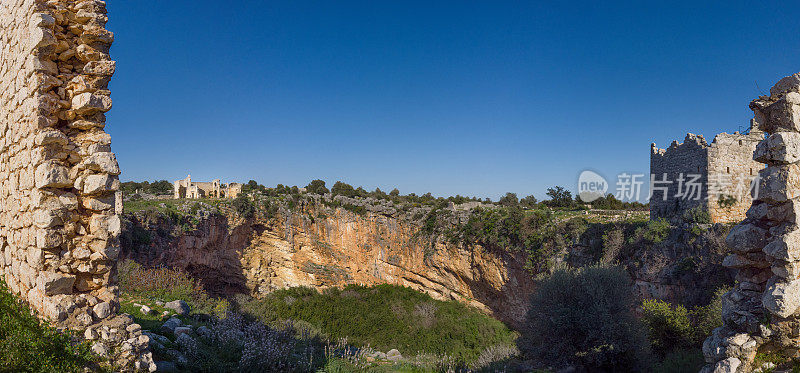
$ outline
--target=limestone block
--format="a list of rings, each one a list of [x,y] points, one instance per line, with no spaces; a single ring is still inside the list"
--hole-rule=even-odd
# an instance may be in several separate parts
[[[774,314],[784,318],[793,315],[800,305],[800,280],[788,281],[790,282],[779,281],[771,282],[767,287],[762,298],[762,302],[765,308]]]
[[[729,268],[765,268],[770,267],[770,263],[764,259],[752,259],[740,254],[731,254],[726,257],[723,261],[722,265]],[[756,253],[750,253],[753,254],[758,254]]]
[[[796,92],[789,92],[785,96],[779,97],[776,101],[771,98],[754,100],[750,106],[756,115],[761,130],[770,133],[774,133],[784,131],[800,131],[800,100],[800,95]]]
[[[112,105],[112,101],[110,97],[93,93],[87,93],[82,93],[72,98],[72,109],[79,115],[86,115],[98,112],[105,112],[111,109]]]
[[[800,230],[793,230],[789,232],[773,238],[763,249],[764,253],[771,257],[779,260],[791,262],[800,260]]]
[[[60,294],[72,294],[73,286],[75,282],[75,276],[60,273],[50,272],[41,272],[37,279],[37,286],[48,296]]]
[[[107,302],[101,302],[103,303],[99,303],[93,307],[93,315],[99,319],[104,319],[111,315],[112,311],[111,303]]]
[[[60,212],[59,210],[39,209],[34,212],[34,223],[37,227],[42,228],[49,228],[61,225],[63,225],[63,223]]]
[[[86,194],[94,194],[110,192],[114,192],[118,190],[120,185],[119,180],[117,177],[105,174],[100,174],[96,175],[89,175],[84,179],[83,188],[83,192]]]
[[[79,168],[87,169],[116,176],[120,174],[120,170],[114,153],[108,152],[101,152],[99,153],[95,153],[87,157],[81,164]]]
[[[760,172],[760,180],[756,198],[755,199],[772,204],[781,203],[795,198],[800,197],[800,167],[796,164],[769,166]]]
[[[101,239],[107,239],[111,237],[117,237],[121,231],[121,223],[119,217],[116,215],[110,215],[94,214],[90,219],[90,233]]]
[[[750,223],[741,223],[732,228],[726,239],[726,243],[735,253],[747,253],[760,251],[766,243],[766,237],[767,231]]]
[[[114,74],[116,66],[115,62],[106,60],[107,61],[91,61],[87,63],[84,67],[83,72],[89,75],[106,76],[110,76]]]
[[[765,217],[771,221],[778,222],[799,223],[798,218],[800,215],[800,200],[793,199],[781,204],[771,206]]]
[[[51,144],[63,146],[69,144],[69,139],[62,132],[54,129],[47,129],[38,133],[36,137],[35,141],[37,145],[51,145]]]
[[[42,164],[37,167],[35,173],[35,184],[37,188],[57,188],[68,187],[72,185],[72,182],[69,178],[69,173],[67,168],[60,164],[54,161],[50,161]]]
[[[59,230],[51,229],[37,229],[36,238],[36,245],[40,248],[45,250],[50,249],[58,248],[63,242],[63,238]]]
[[[101,44],[105,44],[107,45],[112,43],[114,39],[114,34],[102,28],[98,27],[90,27],[85,29],[79,39],[81,43],[86,44],[92,45],[96,43]]]
[[[113,209],[115,206],[115,195],[106,195],[108,196],[88,197],[84,197],[81,202],[82,206],[88,210],[97,211],[104,211]]]
[[[796,92],[800,91],[800,73],[795,73],[795,74],[785,77],[778,81],[770,90],[770,96],[776,96],[790,91],[794,91]]]
[[[766,217],[768,213],[769,205],[765,203],[758,202],[754,202],[751,206],[746,213],[746,218],[754,220],[758,220],[762,219]]]
[[[76,51],[78,58],[85,62],[96,61],[107,58],[107,55],[86,44],[80,44],[76,49]]]
[[[800,161],[800,133],[794,132],[777,132],[769,136],[757,145],[754,155],[755,160],[762,163],[779,163],[783,164],[794,163]]]
[[[772,272],[777,276],[786,279],[793,280],[800,277],[800,262],[775,261],[771,267]]]

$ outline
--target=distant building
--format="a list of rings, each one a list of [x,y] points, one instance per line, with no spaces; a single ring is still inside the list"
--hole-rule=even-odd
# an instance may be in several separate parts
[[[184,179],[174,181],[174,199],[222,198],[235,198],[238,194],[242,192],[242,184],[236,183],[222,184],[220,179],[216,179],[211,182],[193,182],[190,175]]]
[[[752,126],[748,133],[742,134],[736,132],[732,134],[722,133],[716,136],[710,145],[701,135],[687,134],[683,144],[675,141],[666,149],[658,149],[655,143],[651,144],[651,186],[650,211],[651,219],[666,218],[682,214],[687,210],[699,207],[704,209],[708,212],[713,223],[726,223],[744,220],[746,212],[752,203],[751,182],[756,179],[764,165],[753,160],[753,156],[756,146],[764,137],[764,133]]]

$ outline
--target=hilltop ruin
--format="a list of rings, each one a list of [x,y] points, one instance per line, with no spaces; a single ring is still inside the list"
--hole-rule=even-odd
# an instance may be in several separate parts
[[[708,211],[712,223],[728,223],[742,221],[752,202],[751,184],[764,166],[752,159],[757,144],[764,138],[764,133],[753,123],[748,133],[718,134],[710,145],[702,135],[687,134],[683,143],[675,141],[666,149],[658,149],[655,143],[651,144],[651,181],[652,195],[650,199],[651,219],[666,218],[683,215],[686,211],[698,207]]]

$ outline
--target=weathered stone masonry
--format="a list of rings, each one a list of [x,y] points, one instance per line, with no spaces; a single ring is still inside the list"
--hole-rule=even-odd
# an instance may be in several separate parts
[[[750,107],[754,112],[754,123],[770,135],[758,144],[753,158],[768,166],[762,170],[758,196],[748,211],[745,220],[732,229],[726,241],[731,251],[722,264],[736,270],[736,286],[724,295],[722,315],[724,326],[716,329],[702,347],[708,364],[704,372],[748,372],[759,367],[752,366],[757,352],[776,352],[790,359],[800,359],[800,278],[800,160],[800,74],[794,74],[779,81],[770,91],[770,96],[763,96],[751,103]]]
[[[716,136],[711,144],[707,143],[703,136],[688,134],[683,143],[674,142],[666,149],[658,149],[655,144],[651,144],[651,173],[657,181],[669,181],[658,186],[668,188],[664,199],[664,191],[654,188],[650,203],[651,218],[668,218],[679,215],[692,208],[700,207],[709,212],[712,222],[719,223],[737,222],[743,220],[752,200],[750,193],[750,182],[764,166],[753,160],[753,153],[758,142],[762,140],[764,135],[757,127],[752,127],[748,134],[732,134],[722,133]],[[698,198],[678,196],[680,191],[686,194],[689,190],[690,175],[700,176],[696,181],[700,186]],[[720,203],[721,195],[735,198],[727,204]],[[679,183],[679,178],[683,174],[684,183]]]
[[[146,348],[148,340],[129,316],[117,315],[119,304],[115,275],[115,265],[119,249],[120,221],[115,208],[115,192],[119,186],[119,167],[110,147],[110,136],[104,132],[105,114],[111,107],[110,92],[106,89],[116,66],[108,54],[114,36],[103,27],[107,20],[105,2],[97,0],[1,0],[0,9],[0,145],[0,274],[11,290],[27,302],[42,315],[62,327],[84,331],[86,339],[95,340],[93,348],[97,353],[110,355],[122,369],[153,370],[152,358]]]

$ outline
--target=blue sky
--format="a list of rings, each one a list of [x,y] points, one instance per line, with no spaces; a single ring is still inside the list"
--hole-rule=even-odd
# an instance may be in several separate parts
[[[702,133],[710,140],[715,133],[736,131],[753,117],[747,104],[783,76],[800,71],[799,3],[749,4],[745,2],[613,2],[249,1],[109,0],[109,28],[117,37],[111,53],[118,66],[111,87],[114,106],[107,123],[125,180],[181,179],[191,172],[193,178],[305,186],[311,179],[342,180],[369,190],[398,188],[404,193],[490,197],[494,199],[508,191],[542,198],[547,187],[560,184],[574,190],[578,172],[589,167],[614,180],[621,171],[649,173],[649,143],[664,147],[687,132]]]

